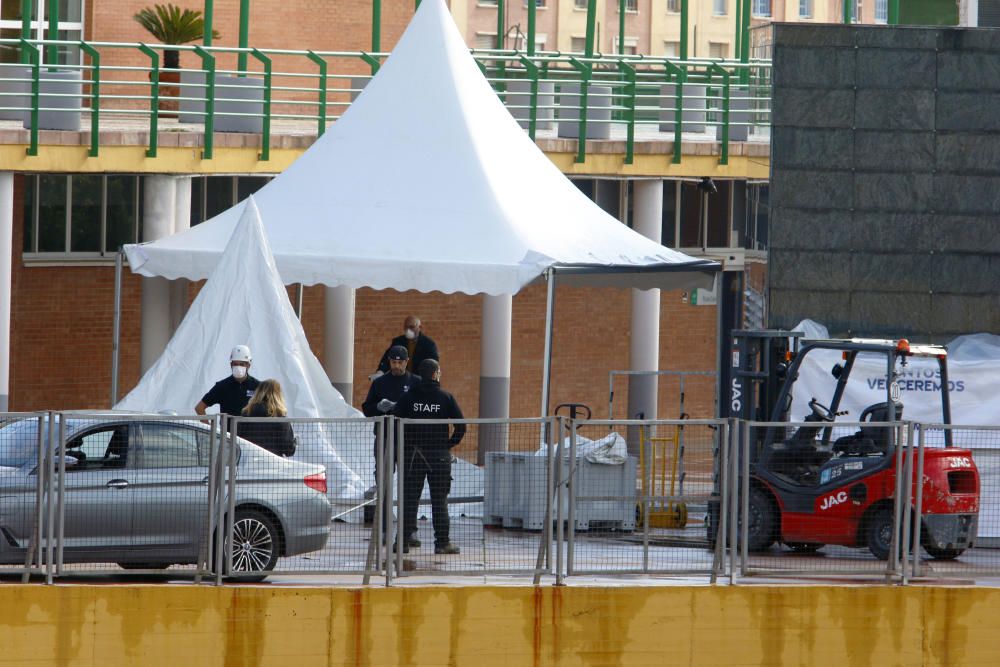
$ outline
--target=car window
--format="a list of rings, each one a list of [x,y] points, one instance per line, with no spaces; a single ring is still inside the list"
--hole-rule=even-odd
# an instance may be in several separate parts
[[[129,450],[129,425],[114,425],[89,430],[73,437],[66,445],[66,470],[73,472],[87,470],[113,468],[122,468],[127,465]]]
[[[208,433],[198,429],[188,428],[167,423],[147,423],[142,425],[143,437],[142,457],[139,466],[143,468],[158,468],[207,466],[208,440]]]
[[[25,419],[7,424],[0,428],[0,466],[18,467],[27,463],[36,461],[38,456],[38,429],[39,421],[35,419]],[[47,428],[43,433],[43,439],[47,437]]]

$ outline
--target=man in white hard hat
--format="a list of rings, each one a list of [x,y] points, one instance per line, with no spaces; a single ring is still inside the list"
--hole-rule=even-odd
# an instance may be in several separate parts
[[[195,407],[196,414],[204,415],[208,407],[217,404],[221,407],[219,412],[235,416],[240,415],[259,385],[259,380],[249,375],[249,369],[252,361],[250,349],[245,345],[236,345],[230,355],[231,375],[216,383]]]

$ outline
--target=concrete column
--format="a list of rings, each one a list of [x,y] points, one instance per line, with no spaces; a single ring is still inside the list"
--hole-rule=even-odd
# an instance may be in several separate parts
[[[960,0],[959,5],[959,25],[963,27],[978,27],[979,23],[978,16],[979,0]]]
[[[190,229],[191,195],[192,177],[175,177],[175,211],[173,219],[173,235]],[[189,281],[183,278],[170,281],[170,305],[171,335],[175,332],[186,314],[188,307],[188,293]]]
[[[140,362],[140,370],[144,374],[162,354],[171,336],[170,281],[158,278],[142,278]],[[169,236],[173,231],[176,206],[176,181],[172,176],[152,175],[145,178],[143,217],[143,241],[151,241]]]
[[[14,176],[12,172],[1,172],[0,177],[0,412],[7,412],[9,408],[10,337],[12,264],[12,239],[14,196],[13,188]]]
[[[631,335],[630,340],[630,371],[657,371],[659,367],[659,339],[660,293],[658,289],[644,290],[632,289]],[[640,234],[659,243],[661,239],[663,202],[663,183],[659,180],[639,180],[634,183],[633,228]],[[639,376],[629,375],[627,418],[633,419],[641,412],[646,419],[655,419],[657,415],[657,375]],[[638,429],[629,429],[628,445],[631,454],[638,455],[639,446]]]
[[[483,295],[482,312],[481,359],[479,402],[479,418],[509,418],[511,348],[512,295]],[[508,429],[506,424],[483,424],[479,429],[477,465],[485,465],[486,453],[492,451],[508,451]]]
[[[348,403],[352,403],[354,363],[355,301],[355,289],[345,286],[325,287],[325,308],[324,367],[333,385],[343,396]]]

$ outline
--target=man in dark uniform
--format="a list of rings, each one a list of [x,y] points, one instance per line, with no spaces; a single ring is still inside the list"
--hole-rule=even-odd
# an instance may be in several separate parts
[[[379,416],[390,413],[401,396],[418,382],[418,377],[407,371],[408,352],[404,346],[392,346],[387,353],[389,361],[389,373],[376,378],[371,384],[367,397],[362,405],[363,414],[368,417]],[[391,469],[395,467],[395,454],[391,451],[386,451],[386,464]],[[378,483],[378,443],[377,438],[374,444],[374,456],[376,463],[375,473],[376,487]],[[407,546],[420,546],[419,541],[411,535]],[[366,511],[366,521],[370,520]]]
[[[217,404],[220,406],[220,413],[236,416],[240,415],[259,385],[259,381],[248,374],[251,363],[251,353],[249,347],[245,345],[239,345],[232,349],[230,357],[231,375],[215,384],[195,407],[195,412],[200,415],[205,414],[207,407]]]
[[[460,549],[449,541],[450,526],[447,501],[451,483],[451,449],[459,444],[466,432],[466,426],[460,423],[454,424],[451,434],[447,423],[435,424],[407,424],[404,429],[404,454],[403,458],[404,490],[403,535],[415,534],[419,500],[426,480],[430,489],[436,554],[458,554]],[[419,368],[420,382],[401,397],[392,412],[395,416],[409,419],[460,420],[464,417],[453,396],[440,388],[440,366],[434,359],[424,359]]]
[[[430,359],[440,362],[437,345],[432,339],[421,332],[421,322],[419,318],[411,315],[404,320],[404,334],[396,337],[391,341],[390,346],[383,355],[379,363],[376,376],[389,372],[389,364],[388,351],[395,346],[402,346],[408,351],[408,362],[405,369],[412,373],[419,373],[419,369],[423,360]]]

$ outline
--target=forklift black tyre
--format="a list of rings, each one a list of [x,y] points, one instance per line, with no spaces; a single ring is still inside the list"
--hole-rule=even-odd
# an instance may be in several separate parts
[[[750,490],[748,502],[748,542],[747,549],[751,552],[758,552],[767,550],[774,542],[776,538],[778,517],[771,499],[766,492],[759,488],[755,487]]]
[[[868,520],[866,535],[866,543],[871,553],[879,560],[887,560],[891,549],[893,526],[893,517],[891,508],[885,507],[874,512]]]
[[[794,542],[785,544],[795,553],[804,554],[811,554],[816,552],[825,545],[817,543],[803,543]]]
[[[937,548],[933,546],[925,544],[924,547],[925,551],[935,560],[953,560],[959,557],[965,550],[964,548]]]

